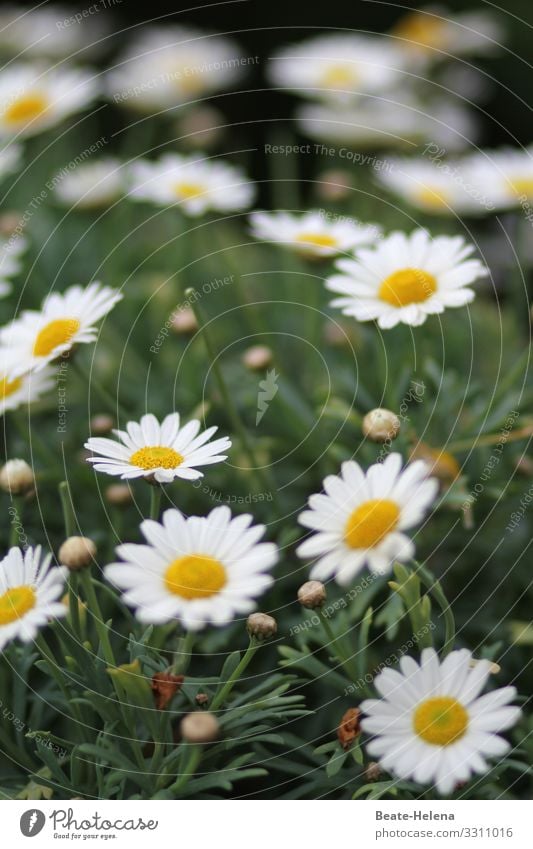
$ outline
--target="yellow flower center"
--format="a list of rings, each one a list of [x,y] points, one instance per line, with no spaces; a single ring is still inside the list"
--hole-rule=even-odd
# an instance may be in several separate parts
[[[7,590],[0,598],[0,626],[9,624],[21,618],[35,606],[36,600],[36,595],[34,589],[30,586],[23,585]]]
[[[4,114],[4,119],[6,123],[13,125],[27,124],[39,117],[48,109],[49,103],[46,97],[39,93],[29,93],[21,96],[15,100],[9,105]]]
[[[387,499],[371,499],[358,506],[350,515],[345,527],[344,538],[347,545],[355,549],[367,549],[376,546],[386,535],[394,530],[398,522],[400,515],[399,507],[394,501]]]
[[[205,192],[205,188],[201,183],[187,182],[179,182],[175,184],[175,192],[178,197],[189,199],[195,198]]]
[[[152,446],[139,449],[130,456],[130,463],[146,470],[161,468],[168,469],[174,469],[180,466],[184,459],[183,456],[173,449],[168,447],[160,446]]]
[[[322,76],[322,84],[329,87],[335,87],[352,86],[355,84],[357,76],[354,67],[348,64],[338,64],[331,66],[325,70]]]
[[[437,281],[433,275],[418,268],[407,268],[395,272],[387,277],[381,284],[378,293],[380,299],[396,307],[402,307],[414,303],[424,302],[434,294],[437,289]]]
[[[394,35],[406,40],[406,48],[416,50],[422,48],[435,48],[443,45],[444,41],[443,36],[446,26],[445,22],[429,15],[417,12],[413,12],[404,16],[396,25],[392,31]]]
[[[53,320],[42,329],[38,334],[34,344],[33,351],[34,356],[47,356],[55,350],[59,346],[69,342],[79,329],[80,323],[78,319],[70,318]]]
[[[227,583],[226,569],[219,561],[209,556],[200,554],[191,554],[179,558],[172,562],[167,569],[164,576],[165,585],[168,591],[189,600],[207,598],[217,594]]]
[[[449,199],[444,191],[432,189],[428,187],[424,187],[416,193],[416,198],[418,202],[432,209],[447,209]]]
[[[529,197],[533,196],[533,177],[526,177],[524,178],[519,178],[512,181],[512,188],[514,192],[518,195],[525,195]]]
[[[337,246],[337,241],[333,236],[326,234],[304,232],[296,235],[296,241],[308,245],[320,247],[333,248]]]
[[[0,399],[4,399],[10,396],[17,391],[21,387],[22,383],[22,378],[16,378],[11,381],[5,377],[0,379]]]
[[[435,697],[424,701],[419,704],[414,712],[413,721],[414,732],[427,743],[437,746],[447,746],[462,738],[468,727],[469,718],[466,709],[456,699],[449,697]]]

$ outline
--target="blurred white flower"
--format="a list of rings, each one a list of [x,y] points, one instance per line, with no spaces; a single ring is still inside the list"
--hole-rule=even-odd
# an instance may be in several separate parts
[[[437,6],[405,13],[396,23],[389,34],[394,37],[394,44],[414,61],[434,61],[468,55],[482,55],[497,52],[505,36],[505,32],[498,18],[489,11],[481,10],[470,12],[459,12]]]
[[[163,206],[178,206],[186,215],[199,216],[210,210],[229,211],[244,209],[250,206],[255,195],[255,186],[247,177],[241,169],[218,160],[197,159],[193,156],[184,157],[178,154],[166,154],[156,161],[140,160],[131,164],[129,171],[129,181],[131,188],[127,196],[134,200],[147,201]]]
[[[115,67],[108,73],[106,87],[109,95],[115,102],[145,113],[165,109],[202,98],[218,91],[229,90],[241,76],[246,65],[255,62],[255,57],[245,56],[238,44],[225,37],[187,27],[166,26],[162,27],[147,27],[118,60]]]
[[[366,225],[339,217],[331,219],[319,211],[311,211],[298,215],[282,212],[262,212],[258,211],[251,214],[252,234],[258,239],[282,244],[302,254],[317,257],[326,257],[345,253],[360,245],[373,243],[380,234],[379,228],[375,225]]]
[[[21,165],[22,153],[22,146],[17,144],[10,143],[0,151],[0,182],[8,175],[19,169]]]
[[[305,97],[325,97],[339,100],[352,99],[359,94],[384,91],[398,84],[401,79],[401,70],[404,64],[401,53],[383,38],[346,34],[334,34],[316,38],[284,48],[273,57],[269,69],[269,78],[275,86],[292,90]]]
[[[47,70],[41,65],[16,64],[7,67],[0,71],[0,136],[34,135],[60,122],[69,115],[82,110],[88,106],[97,94],[97,85],[91,72],[62,65]]]
[[[16,55],[22,53],[30,57],[57,59],[67,58],[76,53],[76,60],[82,53],[84,60],[90,54],[100,51],[99,41],[108,31],[109,10],[106,15],[90,14],[76,16],[76,10],[63,5],[46,3],[34,8],[15,5],[5,5],[0,10],[0,50]]]
[[[55,188],[56,197],[63,205],[74,206],[83,209],[91,209],[103,207],[110,205],[123,193],[125,186],[123,164],[117,159],[110,157],[106,157],[82,164],[64,174]]]
[[[11,292],[12,286],[10,279],[20,272],[21,266],[20,259],[27,246],[27,242],[24,237],[13,235],[7,238],[0,237],[0,297],[4,297]]]
[[[517,148],[504,148],[493,150],[480,150],[464,158],[462,165],[464,170],[477,185],[483,186],[488,196],[496,208],[503,209],[533,202],[533,145],[523,149]]]
[[[342,259],[337,261],[336,266],[340,273],[326,279],[326,288],[341,295],[330,304],[341,309],[343,314],[352,316],[359,321],[375,320],[382,329],[392,328],[400,323],[416,326],[423,324],[429,315],[441,313],[448,307],[459,307],[471,302],[476,296],[470,284],[489,273],[480,260],[469,258],[475,248],[460,237],[437,236],[432,238],[428,232],[420,229],[410,234],[395,232],[371,248],[362,248],[357,251],[355,259]]]
[[[0,416],[4,415],[6,411],[13,410],[32,403],[38,400],[55,386],[55,377],[54,370],[48,366],[37,372],[35,371],[28,372],[17,377],[13,377],[4,371],[0,371]]]

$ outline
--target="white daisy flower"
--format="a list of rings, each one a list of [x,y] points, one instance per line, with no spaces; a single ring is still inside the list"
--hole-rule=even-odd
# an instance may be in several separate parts
[[[459,56],[492,54],[498,51],[505,36],[504,32],[497,17],[484,10],[462,13],[437,7],[428,8],[409,12],[401,17],[390,31],[389,35],[394,37],[396,46],[403,51],[410,60],[414,62],[454,58]]]
[[[98,160],[88,162],[79,166],[63,175],[55,188],[56,197],[63,204],[83,209],[95,209],[108,206],[120,197],[124,189],[123,167],[120,161],[111,157],[106,157]]]
[[[432,238],[426,230],[417,230],[409,235],[396,231],[372,248],[360,248],[354,260],[344,259],[337,261],[336,266],[341,273],[326,279],[326,288],[343,296],[331,302],[332,307],[341,307],[343,314],[352,316],[361,321],[376,320],[380,328],[387,329],[401,323],[417,326],[423,324],[429,315],[443,312],[446,307],[459,307],[471,302],[476,295],[469,285],[490,273],[480,260],[469,258],[475,247],[466,243],[462,237],[437,236]]]
[[[39,629],[47,624],[49,619],[66,615],[66,606],[58,601],[64,591],[64,583],[67,570],[61,567],[50,568],[51,554],[41,558],[41,546],[34,548],[28,547],[24,553],[19,548],[11,548],[7,554],[0,562],[0,651],[9,642],[17,638],[25,642],[29,642],[35,639]]]
[[[162,523],[146,519],[140,526],[148,545],[124,544],[117,547],[116,552],[123,561],[107,566],[104,571],[107,578],[124,592],[122,601],[136,608],[136,616],[141,622],[159,624],[178,619],[187,630],[198,630],[208,624],[224,625],[238,616],[247,616],[256,606],[255,600],[273,584],[273,578],[267,573],[278,561],[278,549],[273,543],[258,543],[266,528],[262,525],[251,526],[253,516],[246,514],[233,518],[227,505],[214,508],[206,517],[184,517],[177,508],[163,512]]]
[[[9,279],[17,275],[21,269],[21,264],[20,259],[27,246],[27,241],[22,237],[17,235],[13,235],[8,238],[4,238],[0,237],[0,297],[6,296],[11,292],[12,286]]]
[[[438,492],[438,480],[428,477],[429,467],[422,460],[409,463],[403,470],[401,454],[392,453],[381,463],[374,464],[365,473],[354,460],[342,463],[340,476],[329,475],[324,481],[325,494],[314,494],[309,499],[309,509],[300,514],[298,522],[315,532],[299,546],[296,553],[300,558],[316,558],[310,578],[324,581],[332,577],[342,586],[348,585],[367,563],[371,573],[384,574],[391,570],[394,561],[406,561],[414,557],[414,544],[404,531],[420,523],[431,506]]]
[[[462,167],[471,181],[477,185],[483,186],[494,207],[498,209],[505,209],[526,203],[530,204],[533,200],[533,146],[523,149],[504,148],[495,150],[484,150],[478,151],[463,159]]]
[[[230,438],[224,437],[208,442],[218,429],[215,425],[199,434],[201,423],[195,419],[180,427],[180,413],[173,413],[166,416],[160,424],[153,414],[145,414],[139,422],[129,422],[126,426],[126,431],[116,430],[112,431],[120,441],[103,438],[91,437],[84,446],[96,455],[87,459],[97,471],[127,479],[142,477],[153,477],[158,483],[168,483],[177,477],[187,480],[196,480],[204,475],[195,467],[221,462],[227,458],[223,453],[231,447]]]
[[[441,160],[433,161],[414,158],[395,159],[387,160],[388,167],[378,172],[378,178],[384,186],[412,205],[431,214],[443,215],[450,214],[482,215],[493,212],[495,208],[494,200],[490,196],[490,186],[485,182],[476,179],[467,164],[467,158],[463,160]]]
[[[255,186],[238,167],[216,160],[199,160],[192,156],[187,157],[176,154],[167,154],[154,163],[143,159],[132,164],[130,170],[130,181],[131,187],[128,197],[134,200],[146,201],[163,206],[177,205],[186,215],[199,216],[211,210],[226,212],[248,208],[252,202],[255,194]]]
[[[21,53],[34,57],[54,59],[67,58],[75,52],[78,59],[81,50],[85,59],[88,53],[98,52],[98,41],[107,33],[107,16],[93,14],[74,16],[73,9],[63,5],[46,3],[36,8],[8,5],[0,9],[0,48],[14,55]]]
[[[251,216],[252,234],[259,239],[283,244],[299,253],[314,257],[325,257],[348,252],[357,246],[374,242],[380,234],[380,229],[375,225],[364,225],[349,219],[330,219],[318,211],[309,211],[302,215],[296,215],[284,212],[254,212]]]
[[[121,292],[94,282],[85,288],[76,285],[71,287],[64,293],[52,293],[46,298],[40,311],[32,310],[23,311],[22,315],[0,330],[0,349],[12,377],[18,376],[30,370],[41,368],[78,344],[95,341],[97,334],[96,322],[106,315],[122,297]]]
[[[203,98],[215,92],[230,89],[241,76],[245,67],[251,60],[244,55],[239,45],[227,38],[187,27],[166,26],[144,28],[141,36],[132,43],[107,76],[107,88],[110,98],[119,104],[146,113],[166,109]]]
[[[420,665],[408,655],[400,660],[400,671],[385,668],[373,682],[382,698],[362,701],[361,708],[367,716],[361,722],[363,731],[374,736],[365,748],[372,757],[378,758],[383,769],[403,779],[411,779],[420,784],[435,784],[440,795],[450,795],[458,783],[468,782],[472,775],[485,773],[489,769],[486,757],[502,758],[511,746],[498,734],[516,724],[521,710],[508,704],[516,695],[516,689],[510,686],[498,689],[479,697],[490,675],[492,663],[483,659],[471,667],[472,653],[465,649],[453,651],[441,663],[433,647],[422,650]]]
[[[5,177],[18,170],[21,165],[22,155],[22,146],[14,143],[8,143],[7,146],[0,150],[0,180],[4,180]]]
[[[38,133],[58,123],[71,114],[82,110],[88,106],[97,94],[96,82],[88,71],[66,67],[62,65],[47,70],[41,66],[20,63],[8,66],[0,72],[0,136],[31,135]]]
[[[302,43],[284,48],[271,61],[269,76],[274,85],[293,90],[304,96],[344,100],[362,93],[382,91],[396,85],[399,80],[399,71],[404,63],[401,52],[383,39],[355,35],[335,34],[315,38]]]
[[[52,367],[46,367],[37,372],[29,372],[13,378],[9,372],[0,371],[0,416],[4,415],[6,411],[17,409],[21,406],[31,404],[39,399],[53,388],[55,384],[55,376]]]

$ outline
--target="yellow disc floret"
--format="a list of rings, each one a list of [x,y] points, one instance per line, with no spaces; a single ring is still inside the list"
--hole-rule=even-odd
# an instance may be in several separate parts
[[[326,234],[304,232],[296,236],[296,241],[305,245],[328,248],[333,248],[337,246],[337,240],[333,236]]]
[[[4,377],[0,379],[0,399],[4,399],[10,396],[16,392],[21,387],[22,383],[22,378],[16,378],[12,380],[8,380],[8,378]]]
[[[26,124],[42,116],[44,112],[48,109],[49,103],[46,97],[39,93],[28,93],[22,95],[13,101],[4,112],[4,121],[9,124],[15,126]]]
[[[396,307],[402,307],[411,304],[424,302],[434,294],[437,289],[437,281],[433,275],[418,268],[407,268],[395,272],[388,276],[380,285],[378,295],[380,299]]]
[[[187,600],[202,599],[215,595],[226,585],[227,579],[226,568],[217,560],[208,555],[198,554],[191,554],[179,558],[172,562],[167,569],[164,576],[165,585],[168,591]]]
[[[367,549],[376,546],[386,535],[394,530],[397,525],[400,515],[400,509],[394,501],[387,499],[371,499],[358,506],[350,515],[345,527],[344,538],[347,545],[355,549]]]
[[[173,449],[165,446],[148,446],[137,450],[130,458],[130,463],[143,469],[150,470],[161,468],[168,469],[174,469],[180,466],[184,459],[183,456]]]
[[[47,356],[54,351],[57,347],[68,343],[77,332],[80,326],[79,320],[74,318],[64,318],[53,320],[40,330],[36,338],[33,349],[34,356],[42,357]]]
[[[463,737],[468,727],[468,713],[461,703],[451,697],[435,697],[421,702],[415,710],[413,718],[413,726],[417,735],[427,743],[437,746],[448,746]]]
[[[33,588],[27,585],[23,585],[9,589],[0,597],[0,626],[9,624],[21,618],[35,606],[36,600],[36,594]]]

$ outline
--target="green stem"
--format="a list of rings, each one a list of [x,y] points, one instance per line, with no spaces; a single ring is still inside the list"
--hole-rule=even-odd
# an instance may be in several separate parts
[[[62,481],[59,485],[59,492],[63,515],[65,530],[65,534],[66,538],[74,535],[77,528],[77,523],[69,485],[67,481]]]
[[[192,655],[192,651],[196,637],[195,633],[189,630],[179,641],[176,653],[177,656],[174,662],[172,670],[174,674],[185,674],[190,664]]]
[[[468,451],[472,449],[499,444],[502,440],[502,432],[487,434],[480,437],[474,437],[449,443],[445,450],[448,452]],[[504,441],[511,442],[532,438],[533,434],[533,426],[529,425],[515,432],[514,434],[509,434]]]
[[[184,769],[178,780],[171,785],[169,789],[173,794],[177,793],[187,784],[199,765],[201,760],[203,749],[202,745],[194,744],[185,763]]]
[[[334,650],[341,665],[345,671],[349,679],[355,681],[357,680],[357,671],[351,668],[351,659],[346,658],[338,639],[335,635],[327,618],[322,609],[318,609],[318,613],[324,630],[329,641]]]
[[[61,670],[50,647],[40,631],[34,640],[35,644],[42,656],[47,662],[52,675],[63,695],[67,706],[70,706],[73,714],[80,726],[84,726],[83,719],[78,706],[72,699],[68,689],[65,683],[63,675]]]
[[[9,536],[9,548],[19,545],[19,526],[22,526],[22,521],[24,501],[20,496],[12,496],[12,509],[15,515],[11,515],[11,524]]]
[[[150,507],[150,519],[157,521],[159,517],[161,499],[162,495],[162,487],[157,483],[151,484]]]
[[[229,695],[234,686],[248,666],[261,644],[252,637],[247,649],[234,671],[220,690],[215,695],[210,706],[210,710],[214,712],[222,705]]]
[[[444,618],[445,628],[445,641],[440,654],[444,657],[453,649],[455,641],[455,621],[451,607],[442,589],[441,585],[422,564],[416,563],[416,572],[441,609]]]
[[[105,660],[108,665],[113,668],[117,666],[113,650],[110,641],[108,628],[103,619],[101,610],[92,580],[90,569],[86,568],[79,573],[81,582],[88,605],[94,620],[96,629],[103,651]]]
[[[78,356],[72,357],[72,363],[75,369],[81,377],[85,386],[94,389],[96,393],[100,398],[103,404],[120,420],[127,420],[131,417],[118,401],[118,398],[114,398],[108,390],[95,378],[93,373],[88,370],[82,364]]]

